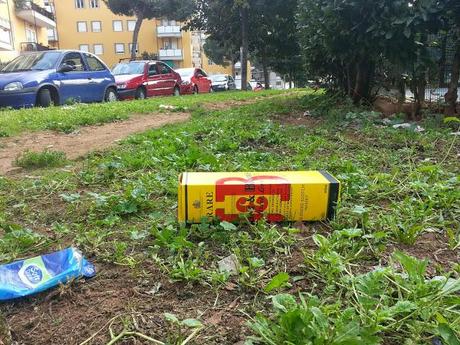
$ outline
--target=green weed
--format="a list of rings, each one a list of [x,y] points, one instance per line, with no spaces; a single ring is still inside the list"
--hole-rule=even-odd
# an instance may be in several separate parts
[[[30,169],[57,167],[63,165],[67,162],[65,152],[55,151],[46,150],[41,152],[26,151],[17,157],[15,161],[15,165],[23,168]]]

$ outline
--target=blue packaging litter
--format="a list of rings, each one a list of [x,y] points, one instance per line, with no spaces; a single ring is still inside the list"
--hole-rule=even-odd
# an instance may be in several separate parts
[[[3,265],[0,265],[0,301],[5,301],[34,294],[67,282],[75,278],[84,277],[88,278],[93,277],[96,273],[94,265],[85,259],[79,250],[72,248],[68,248],[57,252],[44,255]]]

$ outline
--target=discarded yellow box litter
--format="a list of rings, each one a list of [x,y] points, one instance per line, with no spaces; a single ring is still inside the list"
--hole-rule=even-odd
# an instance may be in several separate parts
[[[179,179],[178,200],[178,217],[180,222],[198,223],[204,218],[217,218],[230,222],[238,219],[241,214],[246,214],[252,221],[264,218],[271,222],[290,221],[319,221],[333,218],[340,191],[340,182],[327,172],[323,171],[291,171],[287,172],[250,172],[230,173],[226,172],[210,173],[186,172],[180,175]]]

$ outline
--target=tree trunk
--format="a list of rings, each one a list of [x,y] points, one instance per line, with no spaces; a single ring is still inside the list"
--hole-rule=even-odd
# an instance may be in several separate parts
[[[270,89],[270,75],[266,62],[265,54],[262,58],[262,64],[264,77],[265,89]]]
[[[446,59],[447,41],[448,35],[447,33],[443,35],[441,42],[441,56],[439,60],[439,72],[438,76],[439,82],[439,87],[445,87],[445,75]]]
[[[130,55],[131,53],[131,59],[133,60],[135,59],[137,54],[136,54],[138,38],[139,33],[144,17],[145,16],[141,13],[137,13],[136,16],[137,18],[133,33],[132,45]]]
[[[353,101],[356,105],[362,101],[370,102],[371,87],[374,71],[374,64],[369,61],[364,59],[357,63],[356,70],[356,75],[355,86],[353,90],[353,96],[352,94]]]
[[[447,115],[452,116],[457,114],[456,106],[458,95],[458,88],[460,69],[460,39],[457,39],[456,48],[453,61],[452,68],[451,79],[449,85],[448,90],[444,97],[447,104],[447,108],[446,111]]]
[[[248,34],[248,8],[244,4],[240,6],[241,32],[241,41],[242,45],[241,46],[242,50],[241,55],[241,90],[247,90],[248,76],[248,71],[247,67],[248,61],[248,51],[249,47]]]

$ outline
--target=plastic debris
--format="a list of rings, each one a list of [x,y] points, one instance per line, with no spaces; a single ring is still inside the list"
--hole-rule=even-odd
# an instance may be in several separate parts
[[[401,124],[397,124],[393,125],[393,128],[397,129],[400,128],[404,128],[406,129],[411,127],[411,124],[409,123],[399,123]]]
[[[161,104],[160,106],[159,104],[159,108],[162,109],[173,110],[177,108],[176,106],[170,105],[165,105]]]
[[[75,278],[84,277],[88,278],[93,277],[96,273],[94,265],[92,264],[83,257],[80,251],[74,248],[68,248],[57,252],[44,255],[3,265],[0,265],[0,301],[5,301],[30,295],[47,290],[60,284],[64,284]]]
[[[219,270],[221,272],[229,273],[231,275],[238,275],[240,266],[237,258],[235,254],[226,257],[218,262]]]

